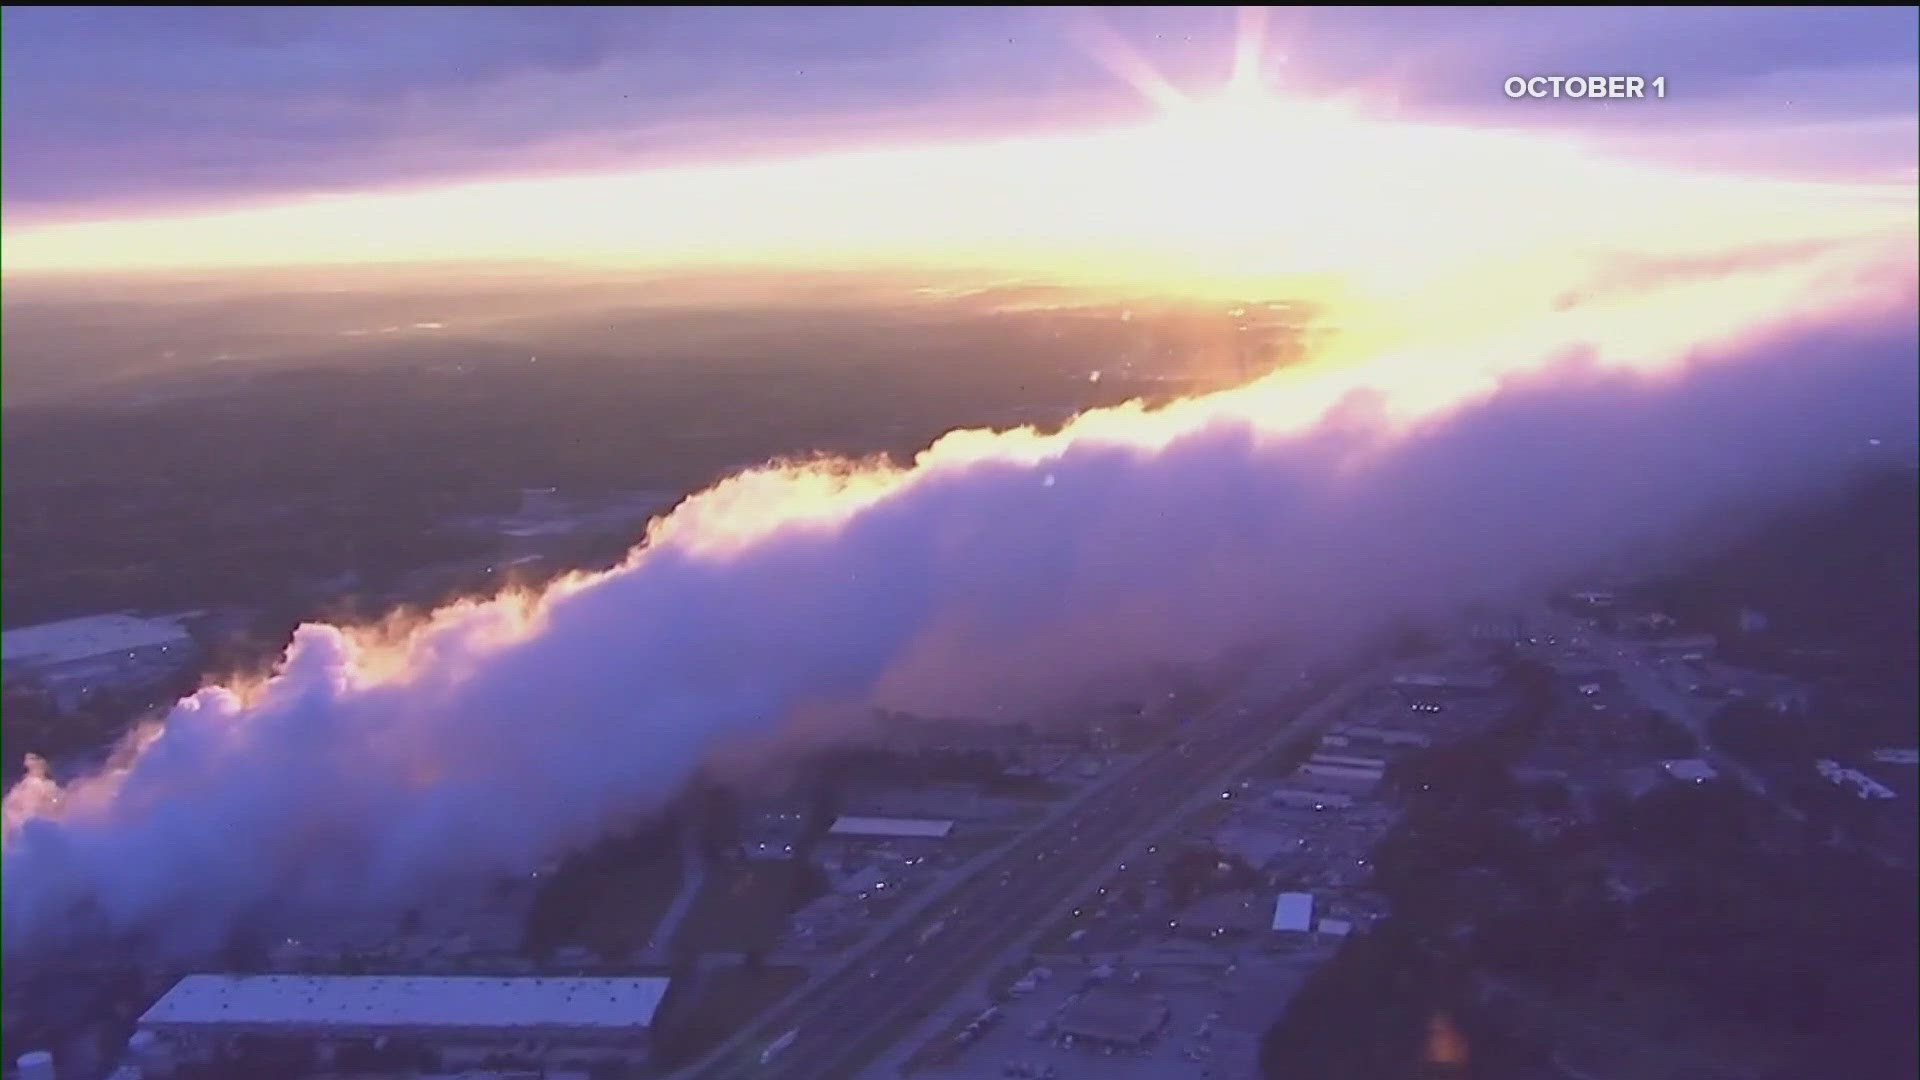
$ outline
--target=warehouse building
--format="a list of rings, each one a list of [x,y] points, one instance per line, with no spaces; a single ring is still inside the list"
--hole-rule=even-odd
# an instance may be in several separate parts
[[[1383,773],[1388,762],[1383,758],[1343,753],[1331,753],[1322,751],[1314,753],[1309,760],[1311,764],[1342,766],[1364,769]]]
[[[665,977],[610,978],[228,975],[187,975],[140,1018],[137,1030],[163,1042],[172,1056],[182,1061],[249,1063],[285,1069],[390,1067],[402,1061],[444,1068],[486,1066],[577,1067],[645,1059],[653,1020],[669,985]]]
[[[854,838],[904,839],[946,839],[951,833],[955,824],[952,820],[876,817],[842,816],[835,821],[830,830],[830,836]]]
[[[39,682],[63,708],[72,709],[94,691],[138,689],[169,677],[196,658],[196,643],[179,621],[169,618],[145,618],[127,614],[105,614],[25,627],[0,633],[0,665],[8,679],[25,678]]]
[[[1279,894],[1274,904],[1270,925],[1270,929],[1275,932],[1308,932],[1314,927],[1314,899],[1312,893],[1296,892],[1288,892]]]
[[[1335,734],[1351,741],[1373,742],[1391,746],[1430,747],[1435,742],[1429,733],[1422,731],[1381,726],[1348,724],[1334,728]]]

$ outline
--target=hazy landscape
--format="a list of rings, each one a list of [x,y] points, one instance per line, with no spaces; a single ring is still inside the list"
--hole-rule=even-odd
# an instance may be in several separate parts
[[[0,271],[0,534],[6,1080],[903,1080],[1289,1080],[1804,1080],[1915,1075],[1920,637],[1920,25],[1909,9],[6,9]]]

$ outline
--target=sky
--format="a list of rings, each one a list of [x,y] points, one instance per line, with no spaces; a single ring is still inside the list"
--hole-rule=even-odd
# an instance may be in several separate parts
[[[1237,42],[1258,28],[1248,74],[1275,101],[1337,107],[1344,118],[1460,134],[1518,133],[1620,162],[1751,177],[1911,187],[1917,159],[1915,9],[1185,9],[46,8],[5,8],[0,203],[11,271],[306,261],[332,264],[444,257],[605,256],[588,237],[653,205],[671,223],[633,224],[607,244],[676,258],[741,256],[796,220],[816,221],[784,242],[788,257],[851,233],[844,246],[877,258],[862,228],[915,250],[963,248],[974,262],[1016,261],[1001,241],[1034,233],[1007,205],[1053,219],[1091,188],[1119,190],[1100,211],[1137,219],[1139,205],[1170,202],[1166,188],[1129,188],[1127,175],[1169,157],[1166,145],[1107,152],[1082,141],[1166,119],[1161,82],[1193,100],[1210,100],[1233,78]],[[1640,101],[1510,100],[1501,89],[1507,76],[1567,73],[1665,77],[1667,97]],[[1562,184],[1570,201],[1613,181],[1526,174],[1533,152],[1523,141],[1468,183],[1507,171],[1517,186]],[[1109,260],[1114,247],[1080,243],[1105,221],[1038,237],[1055,255],[1070,246],[1089,264]],[[720,197],[731,207],[766,206],[736,223],[743,236],[710,235]],[[1193,203],[1224,197],[1211,189],[1172,196]],[[686,194],[718,184],[722,194],[701,203]],[[922,228],[939,216],[956,223],[947,234]],[[408,239],[422,217],[442,225]]]

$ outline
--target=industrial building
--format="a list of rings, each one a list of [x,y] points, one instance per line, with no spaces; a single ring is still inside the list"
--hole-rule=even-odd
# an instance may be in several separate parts
[[[40,682],[63,707],[72,708],[89,690],[137,687],[168,676],[196,657],[195,641],[176,619],[139,617],[127,614],[106,614],[65,620],[6,631],[0,635],[0,668],[9,679],[28,678]]]
[[[1666,760],[1661,763],[1663,769],[1669,777],[1683,782],[1702,783],[1715,779],[1719,772],[1706,760],[1695,758]]]
[[[1836,786],[1849,789],[1860,799],[1894,799],[1898,794],[1890,788],[1857,769],[1841,765],[1829,759],[1819,759],[1814,764],[1820,775]]]
[[[1333,733],[1351,740],[1363,740],[1388,745],[1427,747],[1432,745],[1433,739],[1430,734],[1422,731],[1366,725],[1349,725],[1336,726]]]
[[[1341,753],[1316,752],[1309,758],[1310,763],[1358,768],[1379,772],[1383,772],[1387,764],[1384,758]]]
[[[1314,925],[1313,919],[1314,899],[1312,893],[1288,892],[1279,894],[1274,904],[1270,927],[1274,932],[1310,932]]]
[[[1360,768],[1351,766],[1319,764],[1309,761],[1299,767],[1295,779],[1306,781],[1309,785],[1363,796],[1371,793],[1379,785],[1383,774],[1381,770]]]
[[[286,1066],[344,1067],[369,1055],[403,1055],[444,1068],[495,1065],[578,1067],[601,1062],[641,1060],[647,1054],[650,1028],[670,981],[663,977],[605,978],[229,975],[187,975],[140,1018],[137,1031],[159,1040],[171,1056],[182,1061],[267,1061]]]
[[[839,837],[898,839],[946,839],[951,833],[955,823],[951,820],[842,816],[833,823],[828,835]]]

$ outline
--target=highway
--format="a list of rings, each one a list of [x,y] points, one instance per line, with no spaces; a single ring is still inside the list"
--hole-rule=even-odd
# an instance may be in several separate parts
[[[1203,720],[1181,729],[1186,746],[1162,748],[1138,762],[1066,818],[1047,824],[1015,841],[992,863],[952,889],[923,922],[901,926],[857,963],[823,981],[799,999],[779,1004],[753,1026],[753,1037],[733,1042],[731,1051],[696,1074],[704,1080],[842,1080],[857,1073],[1007,948],[1039,929],[1047,914],[1102,871],[1116,871],[1144,831],[1267,744],[1328,720],[1352,686],[1278,726],[1275,713],[1303,704],[1298,693],[1285,705],[1248,709],[1245,694],[1228,697]]]

